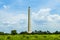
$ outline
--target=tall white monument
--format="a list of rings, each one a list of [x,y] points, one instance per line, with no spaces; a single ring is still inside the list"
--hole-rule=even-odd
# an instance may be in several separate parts
[[[31,24],[30,15],[30,7],[28,7],[28,33],[29,33],[33,32],[31,30],[31,25],[30,22]]]

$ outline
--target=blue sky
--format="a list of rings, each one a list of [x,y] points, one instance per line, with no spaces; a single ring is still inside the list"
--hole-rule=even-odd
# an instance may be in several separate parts
[[[10,31],[15,29],[16,30],[19,32],[23,31],[27,31],[28,23],[28,19],[27,21],[28,18],[28,14],[27,16],[28,12],[28,6],[32,7],[31,8],[31,25],[32,31],[37,30],[48,31],[46,30],[53,32],[57,30],[60,31],[60,0],[0,0],[0,31],[6,32],[10,32]]]

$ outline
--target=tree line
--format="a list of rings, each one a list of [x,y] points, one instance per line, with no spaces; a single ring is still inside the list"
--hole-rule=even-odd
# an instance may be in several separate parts
[[[56,34],[60,34],[60,31],[56,31],[51,33],[50,31],[43,31],[39,30],[39,31],[36,30],[31,33],[30,34]],[[16,30],[11,30],[11,33],[8,33],[0,32],[0,35],[12,35],[23,34],[28,34],[30,33],[27,33],[27,31],[22,32],[18,33],[17,32]]]

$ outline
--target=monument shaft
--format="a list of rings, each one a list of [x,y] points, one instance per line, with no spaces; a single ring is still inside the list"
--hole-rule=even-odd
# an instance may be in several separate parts
[[[31,26],[30,21],[31,23],[30,18],[30,7],[28,7],[28,33],[31,33]]]

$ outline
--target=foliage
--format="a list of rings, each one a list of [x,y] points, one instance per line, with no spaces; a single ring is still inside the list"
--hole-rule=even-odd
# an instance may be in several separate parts
[[[0,32],[0,35],[4,35],[4,32]]]
[[[17,33],[17,31],[16,30],[12,30],[11,33],[12,35],[16,35]]]
[[[0,40],[60,40],[60,35],[59,37],[60,34],[55,35],[57,34],[50,35],[44,34],[46,35],[0,35]]]
[[[11,33],[8,33],[0,32],[0,35],[11,35],[22,34],[34,35],[35,34],[41,35],[42,34],[60,34],[60,31],[56,31],[51,33],[51,32],[47,30],[48,31],[40,31],[42,30],[36,31],[38,30],[32,31],[33,32],[29,34],[28,32],[27,34],[27,31],[22,32],[18,33],[17,32],[16,30],[11,30]]]

